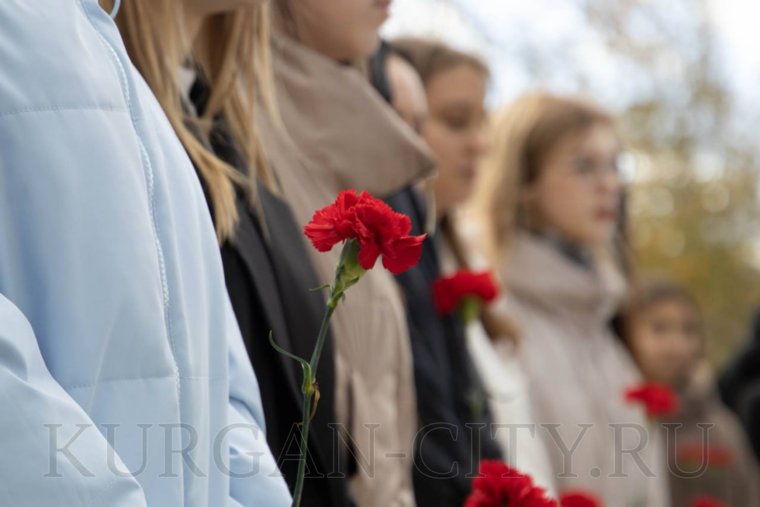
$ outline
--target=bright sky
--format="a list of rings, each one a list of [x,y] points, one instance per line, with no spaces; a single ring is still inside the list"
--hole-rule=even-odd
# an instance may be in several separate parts
[[[491,62],[495,76],[491,102],[500,103],[537,84],[518,63],[525,52],[540,48],[541,60],[534,71],[539,75],[539,84],[558,91],[577,91],[569,86],[575,73],[588,77],[590,92],[611,106],[620,105],[649,84],[611,57],[592,29],[588,30],[573,1],[567,0],[410,0],[395,0],[391,18],[384,28],[384,33],[390,37],[401,34],[431,35],[443,38],[452,44],[482,53]],[[727,83],[736,93],[739,102],[760,108],[760,41],[757,23],[760,18],[760,0],[708,0],[711,19],[717,29],[721,54],[721,67]],[[658,74],[673,73],[676,83],[678,68],[677,56],[670,59],[664,54]],[[662,6],[672,12],[662,12],[669,18],[676,20],[679,14],[676,2],[664,1]],[[646,4],[657,4],[657,0],[639,0]],[[688,7],[690,0],[682,4]]]
[[[710,0],[710,6],[711,14],[719,30],[721,40],[724,45],[724,56],[726,64],[726,70],[730,75],[729,79],[736,87],[737,91],[746,96],[745,98],[756,103],[760,101],[760,32],[757,27],[760,19],[760,3],[756,0]]]

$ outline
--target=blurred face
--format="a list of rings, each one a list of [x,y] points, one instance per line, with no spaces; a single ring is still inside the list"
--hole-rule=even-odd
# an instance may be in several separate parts
[[[621,184],[617,168],[617,161],[620,151],[619,142],[612,128],[600,123],[577,135],[571,135],[561,140],[547,156],[536,181],[525,190],[523,197],[523,204],[536,228],[560,233],[567,240],[586,247],[595,247],[603,245],[610,241],[615,230],[621,196]]]
[[[415,69],[406,61],[397,55],[391,54],[386,61],[386,73],[390,84],[392,99],[392,105],[402,119],[417,132],[421,134],[424,122],[427,116],[427,101],[423,84]]]
[[[328,57],[340,61],[348,61],[367,58],[374,52],[379,43],[379,28],[387,18],[392,0],[277,0],[285,3],[295,24],[298,38],[303,44]]]
[[[702,346],[698,319],[690,305],[677,299],[657,301],[634,317],[631,328],[630,346],[645,376],[650,380],[678,387],[686,382],[701,356]]]
[[[435,154],[438,161],[438,177],[435,184],[436,205],[439,213],[444,213],[467,199],[472,193],[478,170],[478,164],[486,149],[485,134],[485,121],[486,115],[484,105],[486,93],[486,76],[479,70],[468,64],[462,64],[443,71],[434,76],[427,85],[428,118],[423,129],[424,138]]]

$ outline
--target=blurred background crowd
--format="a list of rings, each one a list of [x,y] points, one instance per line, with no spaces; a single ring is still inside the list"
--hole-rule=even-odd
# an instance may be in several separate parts
[[[758,151],[754,127],[760,115],[760,103],[755,92],[760,72],[760,54],[754,21],[760,13],[755,2],[739,0],[611,1],[588,0],[519,2],[438,0],[397,0],[382,31],[389,36],[418,35],[442,38],[456,47],[474,51],[488,60],[493,76],[488,101],[493,107],[536,87],[560,93],[580,93],[595,97],[618,115],[625,148],[620,170],[630,189],[630,221],[632,246],[642,271],[668,275],[687,286],[701,305],[705,318],[708,356],[714,366],[721,367],[746,336],[749,321],[760,300],[757,233]]]

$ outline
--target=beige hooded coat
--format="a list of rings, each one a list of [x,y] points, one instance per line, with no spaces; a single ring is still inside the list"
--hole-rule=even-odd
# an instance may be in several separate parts
[[[667,505],[667,476],[665,472],[665,457],[656,431],[651,431],[642,410],[624,403],[624,390],[642,381],[623,345],[608,329],[608,323],[625,290],[624,279],[613,269],[595,271],[573,261],[547,240],[527,233],[519,233],[501,273],[505,281],[508,312],[518,326],[521,334],[518,358],[526,375],[533,416],[538,425],[537,432],[544,437],[558,491],[583,490],[598,495],[607,507],[659,507]]]
[[[358,69],[333,61],[282,35],[273,38],[273,57],[277,102],[287,135],[278,128],[277,123],[261,114],[259,128],[274,171],[299,223],[306,224],[316,210],[332,202],[340,191],[346,189],[366,190],[378,197],[388,196],[431,173],[434,163],[424,145],[373,89]],[[411,476],[413,441],[417,425],[412,359],[403,302],[393,278],[378,262],[347,295],[332,319],[336,356],[336,392],[321,395],[335,397],[338,421],[351,435],[353,451],[358,458],[358,470],[350,480],[351,493],[359,507],[414,506]],[[318,274],[325,283],[332,282],[341,247],[337,245],[330,253],[320,253],[310,247]]]

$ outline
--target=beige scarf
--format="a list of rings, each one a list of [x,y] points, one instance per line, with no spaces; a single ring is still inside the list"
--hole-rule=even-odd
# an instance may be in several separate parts
[[[432,157],[418,136],[400,120],[356,68],[339,64],[280,34],[273,39],[273,59],[278,105],[286,133],[270,118],[259,116],[259,127],[266,150],[283,191],[299,223],[305,224],[316,210],[333,201],[340,189],[366,190],[379,197],[388,196],[430,175],[434,165]],[[331,321],[336,353],[336,393],[322,393],[335,398],[338,421],[351,435],[353,451],[358,457],[358,471],[349,482],[354,501],[362,507],[414,506],[411,480],[412,446],[417,423],[411,352],[403,303],[394,280],[379,264],[351,289]],[[319,253],[311,248],[313,262],[321,279],[330,283],[341,250],[337,246],[331,253]]]

